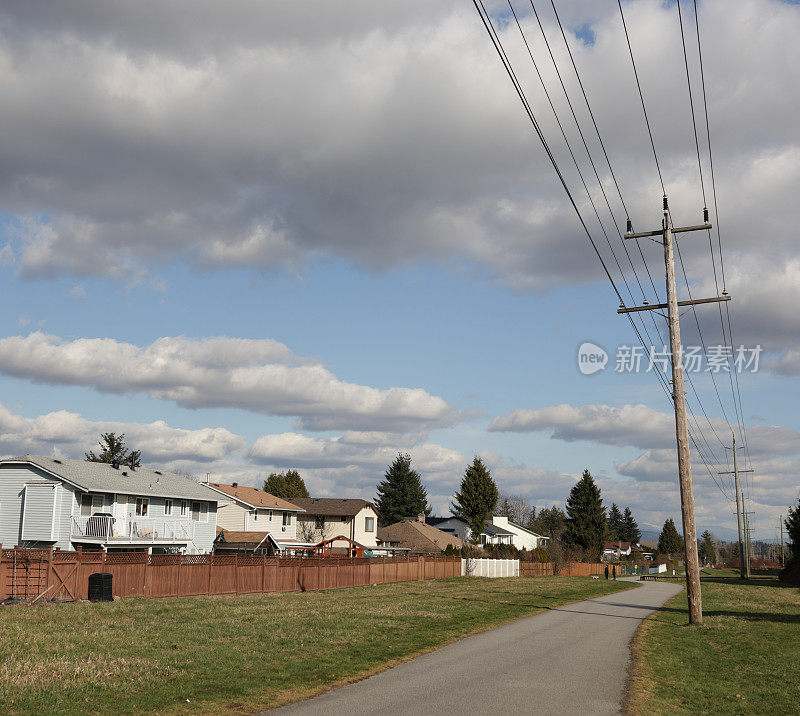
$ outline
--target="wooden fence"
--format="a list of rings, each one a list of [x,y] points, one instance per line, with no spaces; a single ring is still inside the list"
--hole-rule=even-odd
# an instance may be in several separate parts
[[[459,557],[437,556],[394,558],[304,558],[284,559],[275,557],[228,555],[149,555],[143,553],[67,552],[48,550],[0,549],[0,599],[84,599],[88,597],[88,580],[92,573],[109,573],[113,575],[113,594],[120,597],[133,596],[160,597],[304,591],[364,586],[383,583],[433,579],[461,576],[461,561]]]
[[[567,562],[559,566],[557,572],[553,563],[526,562],[520,562],[520,575],[525,577],[544,576],[551,576],[555,574],[562,576],[603,576],[607,565],[609,569],[609,573],[611,573],[611,566],[604,563]],[[624,576],[626,573],[626,566],[617,564],[617,576]]]

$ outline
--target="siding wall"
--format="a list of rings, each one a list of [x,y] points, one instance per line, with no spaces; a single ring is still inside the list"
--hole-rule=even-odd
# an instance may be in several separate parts
[[[259,509],[255,511],[236,502],[219,505],[217,524],[224,529],[239,531],[269,532],[278,540],[297,540],[297,512],[287,512],[290,516],[290,523],[284,531],[283,518],[284,510]]]
[[[32,529],[41,530],[49,537],[52,532],[52,539],[42,540],[40,546],[53,546],[66,550],[71,548],[69,537],[70,516],[74,499],[74,492],[72,488],[53,480],[47,473],[28,466],[0,466],[0,543],[6,547],[23,546],[22,523],[23,519],[25,484],[32,481],[52,480],[56,486],[55,504],[56,508],[54,526],[52,509],[48,509],[48,517],[36,514],[33,518]]]
[[[299,525],[297,529],[298,539],[304,539],[310,533],[310,541],[320,541],[340,536],[351,537],[357,542],[368,548],[377,547],[377,512],[371,507],[365,507],[353,518],[348,517],[346,522],[343,522],[341,517],[326,517],[324,530],[312,529],[316,521],[316,516],[302,513],[298,516]],[[365,528],[365,517],[372,517],[374,521],[374,530],[368,533]],[[354,518],[355,526],[351,525]]]

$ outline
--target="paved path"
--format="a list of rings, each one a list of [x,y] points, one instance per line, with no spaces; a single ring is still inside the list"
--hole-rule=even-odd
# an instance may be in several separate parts
[[[640,621],[682,588],[670,583],[644,582],[641,587],[550,610],[535,616],[523,618],[449,645],[361,681],[279,710],[288,714],[341,714],[348,716],[383,714],[434,714],[438,716],[499,713],[574,714],[615,714],[620,712],[630,665],[630,642]]]

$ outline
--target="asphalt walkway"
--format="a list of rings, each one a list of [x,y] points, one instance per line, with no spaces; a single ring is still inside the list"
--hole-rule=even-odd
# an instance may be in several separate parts
[[[538,714],[615,714],[620,712],[630,665],[630,642],[641,620],[682,589],[676,584],[644,581],[638,588],[553,609],[538,615],[517,620],[454,643],[361,681],[279,710],[288,714],[342,714],[349,716],[384,714],[426,714],[449,715],[513,713]]]

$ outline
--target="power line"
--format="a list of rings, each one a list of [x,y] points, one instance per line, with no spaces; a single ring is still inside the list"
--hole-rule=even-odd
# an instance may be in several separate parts
[[[663,193],[666,195],[666,191],[657,154],[643,95],[642,89],[638,74],[626,23],[622,6],[621,0],[617,0],[628,49],[638,90],[644,116],[656,166]]]
[[[499,36],[484,5],[482,0],[473,0],[474,5],[494,46],[522,104],[549,158],[589,240],[620,302],[624,305],[621,295],[613,279],[579,210],[570,190],[528,101],[523,88],[504,49]],[[670,397],[671,392],[665,378],[657,371],[658,377],[667,396]],[[643,339],[636,325],[628,314],[632,328],[640,342],[644,345]],[[702,460],[711,473],[705,456],[699,451]]]

